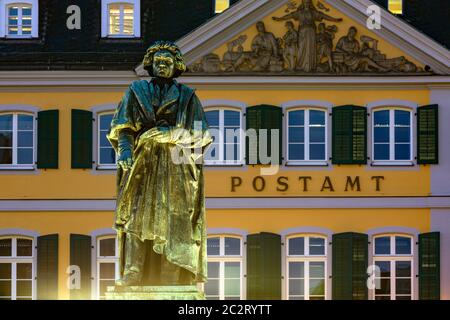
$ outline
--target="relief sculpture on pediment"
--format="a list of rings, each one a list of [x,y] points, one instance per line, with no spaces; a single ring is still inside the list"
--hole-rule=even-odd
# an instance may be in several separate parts
[[[424,73],[423,69],[417,66],[403,56],[393,58],[389,58],[378,49],[378,40],[366,35],[361,35],[355,26],[350,26],[344,35],[337,37],[338,29],[338,23],[344,20],[340,17],[335,17],[326,13],[330,11],[321,1],[302,0],[298,6],[293,0],[287,4],[285,15],[278,17],[272,17],[272,21],[283,22],[286,30],[284,34],[276,35],[268,30],[264,22],[258,21],[255,26],[257,33],[251,40],[247,35],[241,35],[227,43],[226,51],[221,58],[218,54],[212,53],[204,56],[189,67],[189,72],[193,74],[264,74],[297,75],[318,74],[324,75],[383,74]],[[249,49],[245,50],[245,44],[250,44]]]

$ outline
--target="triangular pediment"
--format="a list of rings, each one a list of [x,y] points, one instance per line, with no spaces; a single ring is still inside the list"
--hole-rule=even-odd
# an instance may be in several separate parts
[[[242,76],[291,75],[297,76],[308,75],[415,75],[450,74],[450,54],[448,50],[380,7],[381,19],[381,28],[370,28],[368,8],[374,5],[370,0],[311,0],[312,7],[306,8],[308,0],[242,0],[226,11],[177,41],[188,65],[188,75],[225,75]],[[141,64],[135,71],[141,76],[146,76]]]

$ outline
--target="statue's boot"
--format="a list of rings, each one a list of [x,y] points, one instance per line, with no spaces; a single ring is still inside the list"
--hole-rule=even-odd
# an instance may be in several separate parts
[[[146,253],[146,248],[144,242],[137,237],[129,233],[126,235],[125,252],[125,262],[124,273],[122,278],[116,281],[116,286],[135,286],[141,284]]]

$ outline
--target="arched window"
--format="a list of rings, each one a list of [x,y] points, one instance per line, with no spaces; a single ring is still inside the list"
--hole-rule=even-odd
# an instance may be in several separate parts
[[[243,163],[243,152],[242,148],[243,144],[242,117],[242,113],[240,110],[231,108],[206,108],[205,113],[206,117],[213,140],[212,145],[207,150],[205,156],[205,164],[210,165],[234,165]]]
[[[241,237],[229,235],[214,235],[207,238],[208,270],[208,281],[205,285],[205,294],[207,299],[214,300],[237,300],[244,299],[243,294],[243,245]]]
[[[327,161],[327,113],[325,110],[316,108],[296,108],[288,111],[287,124],[287,156],[288,162],[301,164],[304,163],[319,161]]]
[[[34,252],[35,242],[33,238],[22,236],[0,236],[0,300],[30,300],[35,299],[36,286],[35,279],[35,264],[34,260],[35,256]]]
[[[413,240],[412,236],[400,234],[374,235],[373,242],[373,262],[379,271],[379,276],[376,276],[375,283],[379,283],[378,287],[374,289],[374,295],[375,300],[411,300],[413,293],[413,277],[414,273],[413,254]]]
[[[95,299],[105,300],[105,293],[108,286],[114,286],[115,282],[119,275],[119,269],[117,243],[117,237],[113,235],[106,236],[97,237],[96,242],[96,288],[95,293],[96,291]]]
[[[106,112],[98,113],[97,117],[98,121],[97,122],[97,159],[98,167],[112,169],[116,168],[117,157],[115,151],[108,140],[107,135],[109,131],[112,119],[114,115],[114,111],[110,111]]]
[[[140,0],[102,0],[102,37],[140,37]]]
[[[6,112],[4,113],[0,113],[0,168],[33,168],[36,160],[36,154],[35,150],[36,140],[36,122],[33,114],[18,112]]]
[[[384,108],[373,111],[373,147],[372,151],[374,163],[407,163],[412,161],[413,155],[413,140],[412,136],[413,132],[412,128],[412,112],[410,109],[402,108]]]
[[[326,237],[318,235],[292,235],[287,238],[286,255],[286,297],[290,300],[325,300],[327,293],[327,280],[326,282],[327,266]]]
[[[214,6],[214,11],[216,14],[224,11],[229,8],[230,4],[230,0],[213,0]]]
[[[0,5],[2,6],[0,16],[0,21],[5,21],[0,28],[0,36],[11,38],[30,38],[38,36],[38,14],[39,10],[38,5],[38,0],[23,0],[19,1],[7,0],[0,0]]]
[[[402,14],[403,12],[403,0],[388,0],[388,10],[394,14]]]

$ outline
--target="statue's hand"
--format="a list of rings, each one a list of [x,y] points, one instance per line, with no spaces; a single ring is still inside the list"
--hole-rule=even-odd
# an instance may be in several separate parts
[[[171,133],[170,128],[166,127],[158,127],[158,128],[154,136],[155,141],[156,141],[159,143],[172,143],[172,137]]]
[[[128,149],[126,149],[121,152],[121,153],[118,160],[118,165],[122,167],[123,169],[124,170],[130,170],[133,164],[133,160],[132,151]]]

